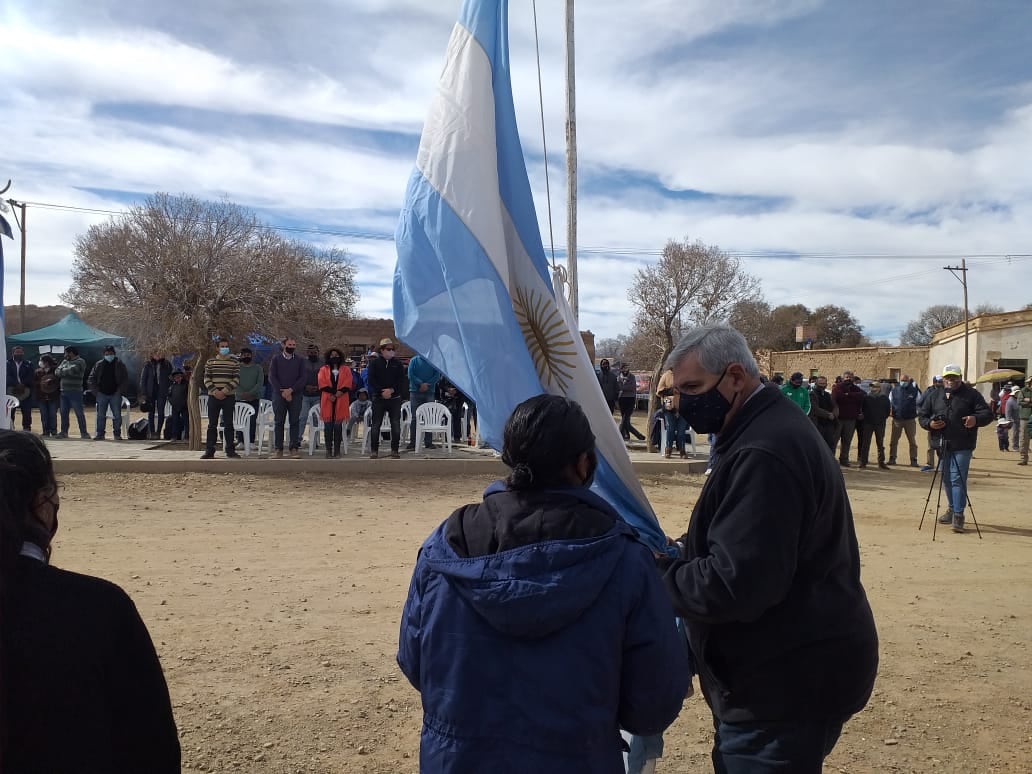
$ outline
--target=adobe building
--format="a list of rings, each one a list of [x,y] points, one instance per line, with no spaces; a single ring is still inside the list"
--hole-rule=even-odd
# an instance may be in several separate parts
[[[961,323],[942,330],[934,336],[931,344],[930,363],[934,373],[938,373],[946,363],[956,363],[965,369],[965,380],[972,381],[987,371],[998,368],[1014,369],[1029,375],[1029,364],[1032,359],[1032,309],[998,314],[986,314],[970,319],[968,323],[968,364],[964,363],[964,342],[965,324]]]
[[[930,384],[932,373],[929,366],[929,347],[873,347],[829,349],[814,349],[756,353],[760,370],[772,376],[780,374],[787,379],[793,372],[801,372],[805,380],[817,376],[825,376],[832,382],[836,376],[848,370],[864,379],[897,380],[904,374],[911,376],[920,385]]]

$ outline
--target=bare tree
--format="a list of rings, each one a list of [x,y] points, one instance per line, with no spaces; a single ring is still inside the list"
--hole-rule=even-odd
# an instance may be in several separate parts
[[[994,314],[1001,314],[1006,311],[1004,307],[989,302],[985,302],[976,306],[971,316],[987,315]]]
[[[935,334],[943,329],[964,321],[964,311],[961,306],[941,304],[926,308],[919,315],[917,319],[910,322],[900,334],[900,344],[904,346],[924,346],[930,344]]]
[[[739,260],[714,246],[707,246],[699,242],[689,243],[686,238],[685,242],[668,241],[658,263],[637,270],[627,296],[635,308],[634,332],[653,345],[656,356],[652,361],[654,370],[650,391],[650,418],[658,405],[655,391],[665,361],[676,341],[689,326],[726,319],[738,302],[758,298],[759,282],[742,269]],[[654,450],[649,432],[649,451]]]
[[[72,286],[61,298],[87,315],[92,322],[127,336],[136,348],[194,354],[194,376],[190,388],[190,406],[195,408],[205,364],[214,351],[217,337],[224,334],[241,347],[253,339],[273,340],[286,335],[309,340],[342,317],[352,317],[358,296],[353,265],[342,250],[320,250],[306,243],[284,240],[251,212],[230,202],[205,202],[192,197],[159,193],[107,223],[91,227],[76,243]],[[198,450],[202,442],[198,412],[190,408],[190,444]]]

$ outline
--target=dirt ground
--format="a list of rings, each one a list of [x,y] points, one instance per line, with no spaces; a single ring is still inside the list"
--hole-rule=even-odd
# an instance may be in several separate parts
[[[346,481],[330,475],[254,476],[226,473],[174,475],[65,475],[55,565],[115,580],[132,595],[155,640],[169,683],[188,771],[301,773],[344,772],[418,772],[419,698],[394,663],[399,617],[417,548],[432,528],[458,505],[477,499],[487,481],[479,478]],[[970,494],[984,537],[940,529],[932,542],[932,513],[917,530],[932,475],[909,468],[845,470],[864,558],[863,578],[878,621],[881,640],[881,671],[870,705],[849,723],[825,770],[831,772],[1032,772],[1032,522],[1029,468],[1016,467],[1017,455],[1000,453],[988,427],[972,465]],[[707,772],[711,729],[708,710],[697,692],[667,735],[667,752],[659,772]],[[704,478],[676,474],[643,482],[668,534],[682,533]]]

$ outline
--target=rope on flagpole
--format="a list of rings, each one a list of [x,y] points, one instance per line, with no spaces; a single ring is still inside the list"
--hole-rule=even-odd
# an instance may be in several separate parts
[[[547,215],[549,231],[551,258],[551,262],[553,270],[560,268],[556,262],[555,255],[550,188],[550,182],[548,166],[548,158],[543,101],[543,90],[537,17],[536,0],[532,0],[535,45],[539,94],[539,108],[540,112],[546,191]],[[563,273],[565,279],[565,269]]]

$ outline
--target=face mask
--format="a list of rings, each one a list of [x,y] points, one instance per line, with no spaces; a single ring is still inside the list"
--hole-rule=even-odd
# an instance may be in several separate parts
[[[245,356],[240,358],[241,362],[245,364],[248,364],[252,362],[252,357],[250,356]]]
[[[103,358],[106,362],[111,363],[115,359],[114,355],[104,355]]]
[[[230,348],[226,347],[220,347],[219,350],[219,354],[223,356],[228,356],[230,353]]]
[[[603,365],[600,370],[604,372],[608,372],[610,370],[610,366],[608,365]]]
[[[680,411],[695,432],[700,434],[717,433],[722,429],[728,412],[732,405],[718,390],[719,385],[727,371],[726,367],[719,379],[709,391],[699,395],[689,395],[681,394],[680,399]]]
[[[815,384],[813,388],[815,392],[816,391],[818,392],[822,392],[825,390],[825,386],[823,385]]]
[[[329,360],[330,364],[335,366],[340,364],[341,362],[341,358],[337,357],[331,357]]]
[[[389,350],[385,350],[380,354],[384,359],[389,360],[393,358],[395,354],[394,351]]]
[[[295,351],[296,347],[284,347],[284,352],[289,355],[292,355]]]
[[[13,356],[12,354],[12,359],[16,362],[21,362],[23,358],[22,354],[14,354]]]
[[[319,355],[310,353],[308,356],[309,361],[313,362],[317,362],[318,360],[318,356]]]

